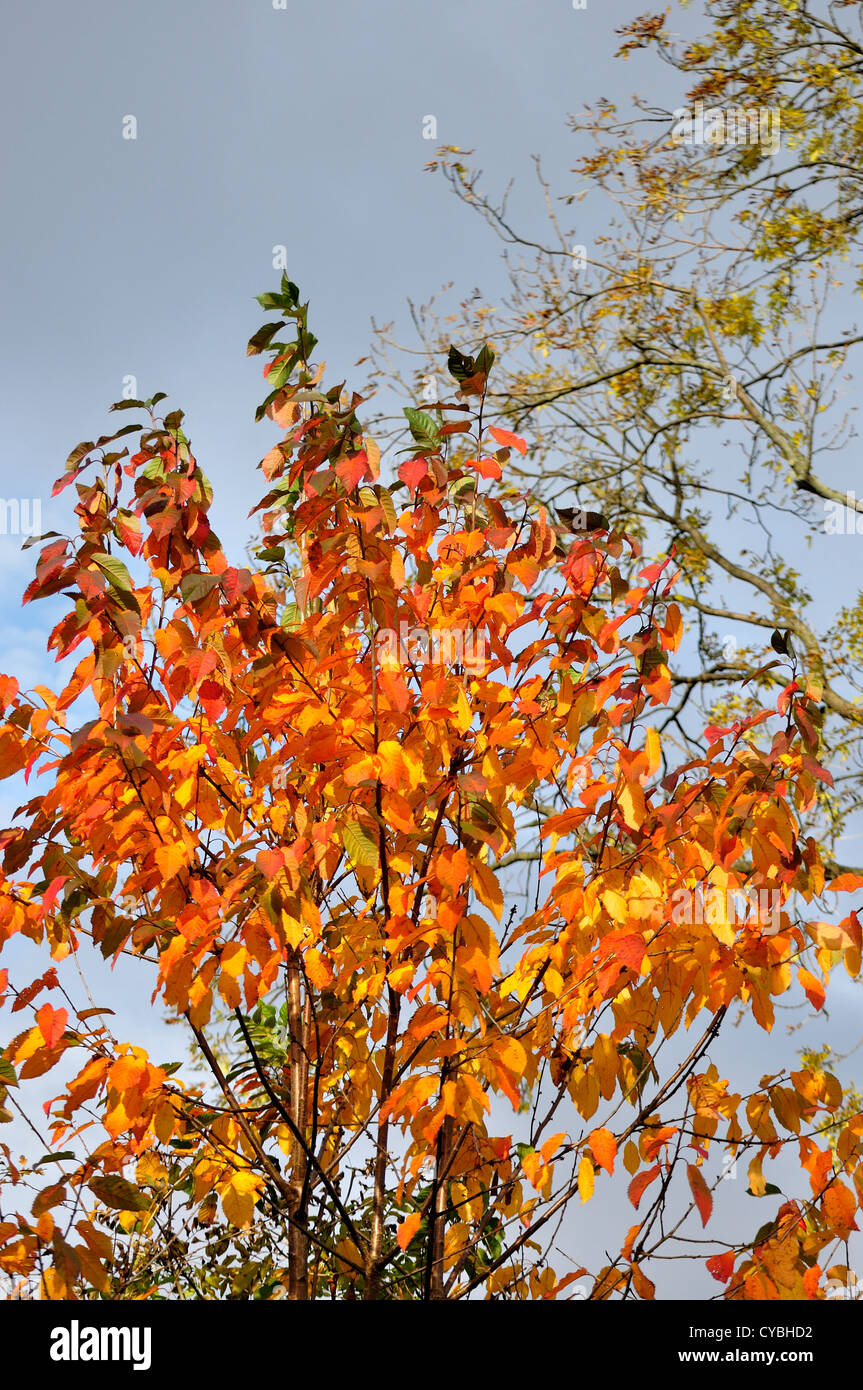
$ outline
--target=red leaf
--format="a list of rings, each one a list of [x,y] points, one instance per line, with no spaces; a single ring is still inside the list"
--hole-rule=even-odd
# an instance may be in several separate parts
[[[42,903],[42,915],[43,917],[53,910],[59,892],[62,887],[68,880],[69,875],[62,875],[54,878],[43,896]]]
[[[16,1012],[27,1006],[43,989],[53,989],[59,987],[56,970],[52,968],[19,993],[12,1007],[11,1012]]]
[[[705,1227],[712,1211],[713,1203],[712,1196],[701,1172],[695,1165],[687,1164],[687,1170],[690,1188],[696,1205],[702,1220],[702,1225]]]
[[[490,427],[489,432],[497,443],[503,447],[509,447],[514,448],[524,456],[526,453],[527,445],[525,440],[512,432],[498,427]]]
[[[367,453],[363,450],[356,454],[337,463],[334,469],[348,493],[352,491],[363,479],[371,477]]]
[[[660,1172],[660,1166],[657,1162],[653,1167],[638,1174],[628,1186],[628,1196],[633,1205],[637,1209],[642,1196],[646,1188],[653,1182]]]
[[[726,1252],[706,1259],[706,1268],[713,1278],[720,1282],[727,1282],[732,1275],[735,1261],[735,1256],[733,1252]]]
[[[67,1009],[61,1008],[55,1011],[50,1004],[46,1003],[39,1011],[37,1015],[37,1024],[47,1046],[52,1048],[61,1039],[65,1031],[68,1017]]]
[[[602,940],[602,955],[604,959],[614,959],[627,968],[640,973],[645,953],[645,944],[641,935],[628,932],[612,932]]]
[[[398,477],[407,484],[412,493],[416,491],[420,482],[429,474],[427,459],[420,457],[409,459],[398,468]]]

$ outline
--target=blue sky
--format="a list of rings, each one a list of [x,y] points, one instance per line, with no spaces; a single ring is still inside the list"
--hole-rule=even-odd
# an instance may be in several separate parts
[[[259,359],[245,359],[246,340],[264,319],[253,296],[276,285],[272,248],[285,245],[289,274],[301,287],[330,381],[365,379],[353,365],[369,348],[371,320],[407,325],[406,297],[422,302],[451,280],[460,294],[479,284],[490,299],[505,286],[496,241],[424,167],[439,142],[472,148],[492,187],[515,177],[514,207],[525,232],[545,226],[530,156],[539,152],[554,188],[571,190],[570,170],[581,150],[565,126],[566,115],[610,94],[624,111],[636,89],[671,109],[683,100],[683,84],[665,73],[657,90],[657,68],[648,58],[614,63],[615,28],[644,11],[644,0],[590,0],[583,11],[566,0],[369,0],[363,5],[334,0],[276,10],[270,0],[89,0],[74,6],[37,0],[8,12],[0,98],[6,139],[0,152],[7,213],[0,228],[6,276],[0,381],[0,493],[41,500],[44,529],[68,529],[70,493],[50,501],[51,486],[74,444],[102,433],[130,375],[144,398],[162,389],[186,414],[185,429],[215,491],[213,522],[229,553],[239,558],[253,528],[246,515],[263,491],[255,465],[274,440],[272,426],[253,422],[263,392]],[[20,538],[0,535],[0,667],[28,685],[57,680],[44,646],[57,611],[49,602],[20,608],[35,551],[20,552]],[[840,981],[833,1013],[789,1038],[780,1023],[770,1039],[742,1025],[723,1046],[723,1065],[758,1076],[786,1061],[793,1045],[830,1039],[843,1051],[857,1041],[860,989]],[[124,1036],[141,1040],[161,1058],[177,1046],[177,1032],[163,1029],[132,969],[123,970]],[[606,1242],[600,1194],[577,1218],[587,1264]],[[727,1183],[729,1210],[750,1216],[741,1183]],[[17,787],[0,784],[0,817],[4,824],[17,801]],[[668,1288],[682,1293],[691,1287],[672,1265]],[[423,119],[436,117],[437,141],[423,140]],[[105,1002],[113,986],[102,966],[98,1001]],[[122,138],[127,116],[137,121],[137,139]],[[622,1199],[618,1214],[626,1230],[632,1211]],[[584,242],[603,228],[586,225]],[[684,18],[692,29],[699,5]]]

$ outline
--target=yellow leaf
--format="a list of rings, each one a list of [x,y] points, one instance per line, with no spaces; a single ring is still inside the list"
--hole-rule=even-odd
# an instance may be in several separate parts
[[[223,1209],[226,1217],[232,1225],[243,1228],[251,1224],[255,1203],[263,1180],[248,1170],[232,1171],[229,1182],[220,1188]]]
[[[578,1188],[582,1203],[589,1201],[593,1192],[595,1180],[595,1173],[593,1163],[585,1154],[580,1161],[577,1180]]]
[[[158,869],[163,878],[168,879],[174,877],[181,868],[187,865],[187,854],[185,846],[180,842],[175,842],[171,844],[159,846],[155,852],[155,858]]]
[[[649,776],[652,776],[658,768],[660,763],[660,741],[658,733],[654,727],[650,727],[647,731],[645,739],[645,752],[647,759],[647,772]]]
[[[474,889],[479,899],[494,915],[497,921],[500,922],[503,908],[503,895],[496,875],[490,867],[483,863],[478,862],[473,865],[471,870]]]
[[[638,784],[626,782],[619,795],[618,802],[626,825],[631,829],[639,829],[643,823],[646,813],[646,809],[643,791]]]

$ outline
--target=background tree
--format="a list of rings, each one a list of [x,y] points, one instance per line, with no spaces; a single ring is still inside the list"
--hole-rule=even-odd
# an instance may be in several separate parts
[[[518,230],[503,199],[488,194],[458,147],[444,147],[429,167],[442,170],[456,194],[485,218],[503,243],[510,293],[494,306],[477,291],[444,317],[434,301],[412,310],[418,341],[404,347],[418,365],[409,371],[389,325],[377,334],[375,379],[407,385],[442,369],[451,339],[465,351],[481,337],[507,349],[487,402],[494,415],[529,438],[531,450],[517,470],[520,484],[554,506],[563,529],[586,511],[602,513],[662,554],[673,549],[682,573],[678,595],[691,634],[662,726],[686,747],[698,748],[701,721],[749,713],[783,672],[764,659],[772,631],[787,632],[808,677],[820,691],[825,757],[836,778],[814,821],[834,864],[848,863],[837,839],[861,803],[861,675],[863,600],[854,583],[863,508],[854,460],[849,395],[862,339],[851,307],[863,283],[860,257],[863,45],[859,5],[846,0],[713,0],[703,6],[704,34],[694,41],[674,37],[669,9],[622,28],[621,59],[647,49],[667,67],[652,79],[680,92],[676,111],[637,101],[632,115],[607,102],[569,122],[582,150],[588,138],[594,151],[577,159],[573,184],[556,196],[536,163],[550,226],[546,239]],[[733,127],[712,127],[722,143],[701,142],[686,120],[697,104],[735,117]],[[825,572],[844,581],[824,593]]]
[[[777,705],[705,733],[708,751],[672,764],[654,723],[672,694],[670,664],[683,628],[669,559],[642,566],[635,541],[599,525],[564,546],[540,506],[505,483],[523,439],[485,422],[491,349],[450,360],[459,396],[407,414],[412,441],[390,484],[380,481],[378,448],[360,429],[358,396],[324,386],[297,286],[286,280],[260,303],[281,315],[253,336],[250,353],[268,352],[266,414],[286,433],[263,460],[261,572],[230,566],[207,520],[212,490],[191,452],[179,410],[157,416],[160,397],[117,404],[147,418],[73,450],[56,491],[75,484],[77,535],[45,537],[26,601],[57,594],[67,600],[49,646],[78,660],[60,694],[1,678],[0,772],[54,775],[1,835],[0,938],[8,964],[0,979],[13,1030],[0,1061],[6,1118],[22,1115],[46,1152],[20,1161],[3,1145],[7,1184],[0,1226],[0,1269],[52,1299],[110,1297],[435,1299],[653,1298],[655,1258],[670,1253],[702,1260],[730,1298],[823,1298],[825,1275],[843,1279],[860,1191],[863,1120],[821,1058],[738,1091],[713,1058],[732,1006],[769,1029],[776,996],[799,986],[819,1009],[832,965],[860,972],[861,929],[853,912],[838,926],[800,918],[826,884],[817,843],[799,825],[828,776],[816,763],[815,696],[789,655]],[[188,1030],[209,1082],[149,1057],[97,998],[99,964],[131,956],[147,988]],[[714,1206],[704,1164],[715,1150],[747,1160],[752,1193],[770,1192],[763,1162],[793,1151],[801,1178],[771,1219],[740,1241],[698,1237]],[[553,1255],[562,1216],[612,1179],[624,1169],[634,1220],[618,1252],[588,1272],[574,1247]],[[543,858],[532,901],[507,891],[506,866],[524,854]],[[54,1068],[61,1091],[40,1113],[25,1097]],[[706,884],[724,904],[705,919],[684,909]],[[22,977],[21,937],[44,956],[38,979]],[[769,913],[734,893],[769,893]]]

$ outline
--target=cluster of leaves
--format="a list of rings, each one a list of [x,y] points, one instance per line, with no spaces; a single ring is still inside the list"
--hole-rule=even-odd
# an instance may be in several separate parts
[[[708,1054],[732,1004],[770,1029],[776,997],[799,984],[818,1009],[833,965],[860,972],[861,928],[853,912],[838,926],[798,921],[790,900],[809,902],[826,887],[818,846],[799,823],[825,781],[812,732],[813,691],[790,679],[774,707],[705,733],[706,751],[673,765],[654,724],[672,694],[670,662],[682,635],[671,559],[643,565],[636,541],[598,526],[563,541],[544,510],[500,480],[522,438],[482,423],[492,353],[452,361],[460,396],[413,425],[413,444],[389,487],[356,413],[361,398],[321,386],[296,285],[264,298],[283,320],[252,338],[250,353],[268,349],[266,414],[285,434],[263,460],[262,545],[271,574],[230,566],[207,519],[212,494],[175,413],[148,419],[131,456],[115,435],[74,450],[57,490],[75,484],[78,533],[43,544],[26,600],[60,594],[67,602],[49,642],[60,658],[83,649],[60,694],[0,677],[0,774],[54,774],[0,835],[0,947],[24,936],[52,962],[36,981],[0,976],[6,1007],[21,1015],[2,1051],[3,1083],[25,1114],[26,1083],[57,1068],[62,1090],[45,1108],[52,1168],[5,1157],[9,1189],[0,1224],[0,1270],[39,1281],[44,1298],[182,1296],[399,1299],[566,1298],[585,1277],[595,1298],[654,1296],[648,1265],[690,1218],[707,1225],[713,1201],[705,1170],[712,1151],[750,1157],[750,1190],[764,1192],[763,1160],[796,1150],[804,1177],[768,1228],[707,1260],[729,1297],[820,1297],[827,1256],[856,1226],[863,1117],[850,1113],[830,1143],[823,1137],[844,1102],[835,1077],[810,1068],[765,1078],[751,1095],[736,1091]],[[74,1006],[76,980],[125,954],[170,1014],[183,1021],[210,1078],[205,1087],[115,1035],[109,1009]],[[551,1262],[555,1219],[611,1178],[619,1159],[636,1217],[617,1254],[593,1272]],[[674,894],[704,885],[772,890],[785,904],[777,932],[756,917],[703,924],[676,920]],[[411,659],[378,641],[403,625],[482,637],[473,660]],[[526,851],[542,862],[535,901],[506,903],[506,865]],[[221,1012],[234,1028],[227,1061],[207,1039]],[[660,1219],[670,1201],[681,1209],[670,1227]],[[272,341],[291,318],[296,340]]]
[[[676,34],[674,7],[638,18],[621,29],[620,56],[645,76],[678,111],[763,113],[779,140],[681,143],[674,113],[650,99],[627,110],[608,99],[569,120],[579,144],[573,179],[555,189],[539,174],[550,223],[545,236],[521,232],[502,199],[485,190],[465,151],[445,146],[433,162],[467,206],[484,217],[503,244],[509,288],[438,306],[432,301],[414,315],[423,352],[401,360],[387,329],[378,337],[376,379],[413,385],[400,360],[421,375],[442,369],[450,334],[507,343],[490,401],[494,412],[531,442],[520,480],[553,508],[597,509],[658,554],[675,548],[688,638],[664,726],[695,749],[704,718],[722,722],[752,713],[783,677],[763,661],[770,631],[789,629],[807,678],[821,691],[818,728],[837,785],[818,802],[811,822],[839,868],[847,850],[839,841],[860,801],[863,760],[860,647],[861,609],[853,578],[863,507],[855,479],[849,387],[863,338],[848,308],[863,286],[861,166],[863,155],[863,34],[859,4],[820,0],[705,0],[689,40]],[[826,593],[820,576],[839,556],[845,585]]]

